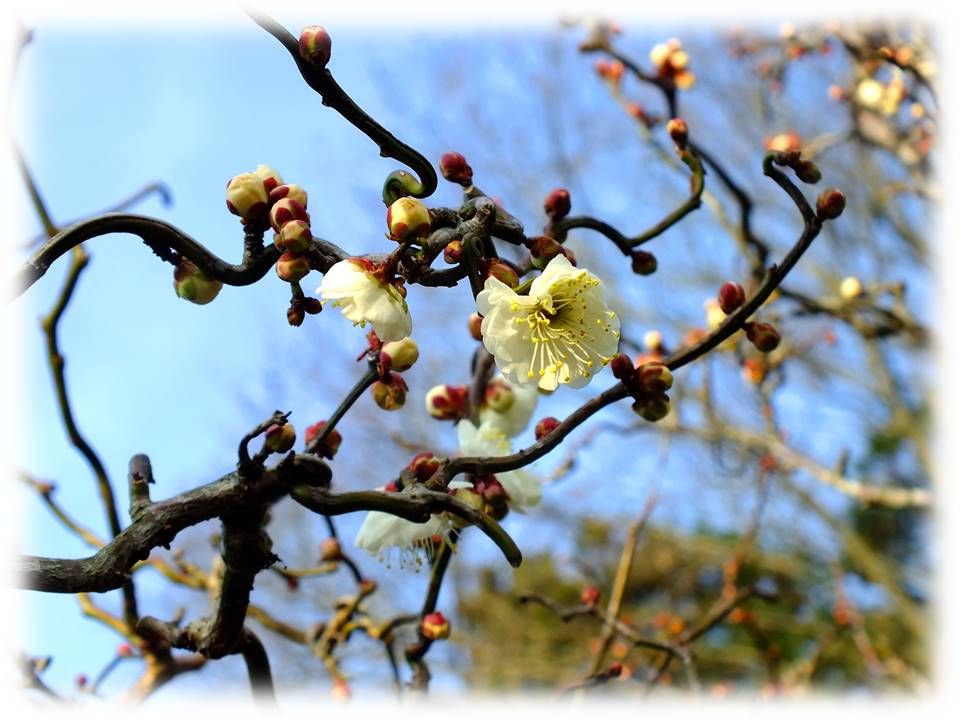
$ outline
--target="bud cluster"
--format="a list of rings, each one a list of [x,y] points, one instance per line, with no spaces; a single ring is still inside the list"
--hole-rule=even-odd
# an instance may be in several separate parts
[[[656,71],[657,77],[662,81],[680,89],[688,89],[694,84],[695,76],[687,68],[689,60],[688,54],[683,50],[681,42],[675,38],[654,46],[650,53],[650,59]]]
[[[619,353],[612,358],[610,365],[615,377],[621,381],[635,401],[632,408],[638,415],[651,422],[656,422],[662,419],[669,413],[670,403],[666,391],[672,387],[673,377],[669,368],[660,361],[647,361],[636,367],[627,355]]]

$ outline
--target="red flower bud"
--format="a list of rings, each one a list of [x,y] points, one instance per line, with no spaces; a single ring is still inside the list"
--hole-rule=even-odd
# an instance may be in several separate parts
[[[481,277],[484,281],[489,277],[494,277],[502,282],[511,288],[516,288],[519,284],[519,277],[516,272],[508,265],[495,259],[487,259],[482,262]]]
[[[443,252],[444,261],[449,264],[457,264],[461,261],[462,253],[462,241],[458,240],[454,240],[446,245]]]
[[[682,150],[686,149],[688,141],[688,127],[685,121],[681,118],[677,117],[668,121],[666,128],[668,133],[678,149]]]
[[[743,305],[746,299],[745,292],[742,286],[733,282],[726,282],[721,287],[718,294],[718,299],[719,305],[723,312],[728,315],[733,313],[736,309]]]
[[[623,353],[617,353],[611,360],[609,364],[614,376],[621,381],[626,381],[633,377],[635,368],[633,363],[629,357]]]
[[[743,325],[748,339],[759,351],[766,353],[773,351],[779,345],[781,337],[779,333],[774,326],[768,323],[756,322],[750,322]]]
[[[76,686],[80,689],[85,688],[88,682],[88,678],[86,674],[81,673],[76,675],[75,680]]]
[[[581,595],[581,603],[585,605],[593,607],[599,603],[601,595],[599,589],[591,585],[583,588]]]
[[[309,314],[319,314],[322,310],[322,303],[318,298],[306,297],[300,300],[304,310]]]
[[[322,420],[306,428],[304,439],[307,449],[321,456],[329,459],[333,459],[339,448],[342,442],[342,436],[340,432],[335,429],[331,430],[318,445],[314,443],[328,424],[326,420]]]
[[[433,612],[423,617],[420,627],[420,631],[424,637],[430,640],[436,640],[448,638],[450,634],[450,624],[441,612]]]
[[[132,648],[130,644],[125,642],[119,645],[116,652],[119,657],[127,658],[132,656],[133,652]]]
[[[841,191],[835,188],[829,188],[820,194],[817,200],[816,205],[817,216],[822,220],[834,219],[840,216],[845,208],[845,196]]]
[[[673,379],[671,371],[663,363],[657,362],[648,362],[637,368],[636,373],[637,382],[642,392],[651,393],[663,393],[672,387]]]
[[[426,408],[431,416],[438,419],[459,419],[465,417],[468,394],[468,388],[464,386],[438,385],[428,391],[425,398]]]
[[[407,466],[407,469],[416,476],[418,481],[425,482],[433,476],[440,467],[440,460],[432,452],[424,452],[416,454]]]
[[[290,305],[286,313],[287,320],[290,325],[296,327],[301,326],[305,318],[305,314],[304,309],[301,303],[296,303]]]
[[[275,203],[282,199],[287,198],[294,200],[306,210],[307,206],[307,193],[301,186],[294,184],[283,184],[277,186],[269,192],[269,199],[270,203]]]
[[[563,253],[563,247],[558,241],[553,238],[544,236],[538,236],[531,239],[529,247],[532,265],[539,269],[543,269],[556,256]]]
[[[566,189],[559,188],[550,192],[547,196],[544,202],[544,211],[550,218],[556,221],[561,219],[569,214],[571,207],[571,201],[569,193]]]
[[[280,232],[285,223],[295,220],[303,220],[309,222],[309,217],[304,206],[291,197],[285,197],[280,199],[270,207],[269,217],[271,225],[276,232]]]
[[[535,439],[538,441],[552,432],[560,425],[560,421],[556,418],[551,416],[540,420],[535,427]]]
[[[465,188],[470,186],[472,183],[473,172],[465,157],[461,154],[456,152],[447,152],[440,158],[440,168],[442,176],[447,180],[460,185]]]
[[[330,60],[332,48],[332,41],[324,27],[316,25],[305,27],[301,32],[299,38],[299,53],[303,59],[321,68],[325,67]]]
[[[309,221],[301,220],[294,220],[285,223],[278,234],[279,241],[274,243],[282,250],[297,253],[304,253],[309,249],[312,238]]]
[[[649,275],[655,272],[657,268],[657,260],[653,254],[642,250],[636,250],[631,253],[631,266],[634,273],[642,275]]]

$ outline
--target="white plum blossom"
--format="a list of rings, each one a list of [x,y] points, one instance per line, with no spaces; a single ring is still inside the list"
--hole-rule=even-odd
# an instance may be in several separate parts
[[[460,451],[465,456],[488,457],[501,457],[512,453],[510,442],[501,430],[484,423],[478,427],[468,420],[463,420],[458,423],[457,428]],[[507,492],[511,508],[521,508],[534,506],[540,502],[542,493],[539,479],[533,474],[522,469],[497,473],[496,478]]]
[[[497,411],[487,405],[480,407],[479,412],[480,423],[501,431],[508,438],[517,436],[526,429],[535,411],[539,397],[539,392],[536,385],[528,383],[521,385],[510,384],[513,397],[513,402],[506,411]],[[493,381],[501,380],[505,382],[500,374]]]
[[[346,318],[363,327],[369,322],[382,341],[397,341],[409,336],[412,331],[412,322],[404,297],[395,285],[384,282],[374,274],[375,268],[371,262],[362,258],[349,258],[333,265],[325,274],[317,291],[325,302],[332,302],[333,306],[338,307]]]
[[[552,391],[561,383],[576,388],[583,387],[615,354],[618,346],[620,321],[608,307],[603,297],[600,280],[585,269],[576,269],[562,253],[553,258],[540,276],[533,280],[528,295],[521,295],[494,277],[488,277],[483,290],[477,295],[477,310],[483,317],[481,328],[484,346],[494,355],[498,367],[509,382],[519,385],[534,382],[543,390]]]
[[[416,523],[388,513],[371,511],[366,516],[355,538],[355,545],[381,560],[389,561],[391,552],[395,547],[399,552],[401,568],[407,565],[419,566],[424,555],[430,557],[433,546],[433,536],[438,535],[445,538],[451,526],[450,518],[439,515],[431,515],[426,523]],[[450,482],[448,488],[453,489],[473,487],[470,482],[456,480]],[[387,487],[382,487],[378,490],[384,491]]]

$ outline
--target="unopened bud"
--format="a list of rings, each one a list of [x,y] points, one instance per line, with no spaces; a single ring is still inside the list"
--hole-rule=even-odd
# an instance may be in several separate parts
[[[799,152],[802,148],[801,138],[794,130],[789,132],[781,133],[765,139],[765,147],[768,152]]]
[[[277,187],[283,184],[283,180],[277,171],[265,164],[259,164],[254,172],[258,176],[262,179],[263,183],[268,195]]]
[[[344,680],[340,678],[335,678],[331,688],[331,695],[333,699],[339,702],[345,702],[351,698],[351,692],[348,683]]]
[[[745,323],[744,327],[748,340],[760,351],[766,353],[773,351],[779,345],[781,337],[779,333],[774,326],[768,323],[756,322]]]
[[[419,356],[418,346],[409,336],[401,340],[386,342],[381,347],[381,354],[386,354],[390,359],[390,368],[398,372],[402,372],[407,370],[413,366],[417,360]]]
[[[234,177],[228,182],[226,192],[226,204],[230,212],[244,219],[248,219],[260,216],[266,211],[268,200],[267,191],[262,178],[254,173],[243,173]]]
[[[462,241],[458,240],[454,240],[446,245],[443,252],[444,261],[449,264],[457,264],[461,261],[462,255]]]
[[[116,652],[117,656],[125,658],[131,657],[133,654],[132,646],[128,643],[124,642],[119,645]]]
[[[421,634],[429,640],[436,640],[448,638],[450,634],[450,624],[441,612],[433,612],[424,616],[421,622],[420,627]]]
[[[513,290],[519,285],[519,277],[512,267],[496,259],[487,259],[482,262],[481,277],[484,281],[489,277],[495,277]]]
[[[304,438],[306,447],[313,452],[328,459],[333,459],[342,443],[342,436],[340,432],[335,429],[328,432],[318,444],[316,441],[328,424],[327,420],[322,420],[306,428]]]
[[[583,588],[581,595],[581,603],[588,606],[593,607],[599,603],[601,594],[598,588],[592,585]]]
[[[322,310],[323,306],[321,301],[319,299],[310,297],[305,297],[301,300],[301,304],[306,313],[311,314],[319,314]]]
[[[634,402],[632,406],[632,410],[644,419],[650,422],[656,422],[662,419],[668,415],[670,410],[670,402],[668,396],[664,394],[657,394],[653,395],[643,395]]]
[[[565,189],[559,188],[550,192],[545,199],[544,204],[544,211],[550,218],[556,221],[561,219],[569,214],[571,207],[571,200],[569,192]]]
[[[265,447],[275,453],[283,453],[289,451],[293,446],[296,440],[296,431],[292,424],[286,423],[282,425],[276,424],[271,425],[267,430],[265,434]]]
[[[677,117],[670,119],[667,123],[666,128],[669,135],[679,150],[685,150],[688,143],[688,127],[686,123],[682,118]]]
[[[539,236],[533,238],[529,246],[532,266],[542,270],[556,256],[563,253],[563,247],[558,241],[553,238],[545,236]]]
[[[308,198],[306,191],[300,186],[296,184],[281,184],[269,192],[269,202],[275,203],[282,199],[287,198],[295,201],[306,210]]]
[[[743,287],[737,283],[731,282],[726,282],[720,288],[718,295],[718,301],[720,309],[727,315],[731,314],[738,308],[744,304],[746,297]]]
[[[414,474],[419,481],[425,482],[433,476],[440,467],[440,460],[432,452],[424,452],[416,454],[407,466],[407,470]]]
[[[462,154],[455,152],[447,152],[440,158],[440,168],[442,176],[448,181],[459,184],[463,187],[469,187],[472,183],[473,171],[466,159]]]
[[[468,394],[468,388],[464,386],[438,385],[429,390],[426,394],[425,400],[427,412],[433,417],[439,419],[457,419],[465,417]]]
[[[614,376],[621,381],[626,381],[633,377],[635,369],[630,357],[623,353],[617,353],[611,360],[609,364]]]
[[[302,304],[296,303],[289,306],[286,313],[288,324],[294,327],[299,327],[303,322],[305,318],[305,313]]]
[[[270,209],[269,217],[271,225],[276,232],[281,232],[283,226],[288,222],[296,220],[301,220],[309,222],[309,217],[306,211],[305,207],[291,197],[284,197],[275,202]]]
[[[502,379],[498,378],[490,382],[487,386],[484,392],[484,403],[491,409],[499,413],[505,413],[514,405],[514,394],[512,389],[508,383]]]
[[[425,205],[414,197],[401,197],[390,205],[387,212],[387,222],[391,238],[399,242],[416,239],[424,236],[430,231],[431,223],[429,211]]]
[[[478,341],[482,341],[482,334],[481,329],[483,317],[477,313],[472,313],[468,319],[468,327],[471,337]]]
[[[646,276],[655,272],[657,268],[657,260],[653,254],[642,250],[636,250],[631,253],[631,266],[634,273]]]
[[[305,27],[301,32],[299,38],[299,53],[303,59],[320,68],[324,68],[330,60],[332,47],[332,41],[324,27],[317,25]]]
[[[320,546],[320,560],[323,562],[337,562],[343,558],[341,545],[336,538],[330,537],[324,540]]]
[[[310,229],[310,224],[304,220],[294,220],[284,224],[278,234],[278,241],[275,242],[281,250],[296,253],[305,253],[309,248],[313,236]]]
[[[307,256],[290,252],[286,252],[281,255],[276,264],[276,273],[284,282],[296,282],[304,278],[311,270],[309,260]]]
[[[636,369],[637,383],[643,392],[652,393],[663,393],[671,388],[673,383],[673,377],[671,372],[667,366],[659,362],[648,362]]]
[[[827,220],[834,219],[840,216],[845,208],[845,196],[841,191],[835,188],[830,188],[819,194],[816,205],[817,216],[822,220]]]
[[[561,423],[557,418],[550,416],[540,420],[535,427],[535,439],[539,441],[546,436],[553,432]]]
[[[841,297],[846,300],[850,300],[858,297],[863,294],[863,287],[859,279],[853,275],[848,277],[844,278],[840,285],[839,292]]]
[[[811,161],[801,161],[795,164],[794,169],[797,178],[803,182],[809,184],[815,184],[821,180],[822,175],[817,165]]]
[[[388,411],[393,411],[402,408],[405,403],[406,395],[408,389],[406,383],[400,375],[390,371],[384,380],[378,380],[372,385],[371,392],[375,403],[381,408]]]
[[[765,361],[760,358],[745,358],[742,364],[741,373],[744,380],[750,384],[759,385],[764,379],[768,369]]]
[[[212,301],[219,293],[222,288],[222,282],[208,277],[193,263],[185,257],[181,256],[174,271],[174,288],[177,296],[193,303],[203,305]]]
[[[88,683],[88,679],[87,675],[83,673],[78,673],[75,678],[75,683],[77,687],[81,690],[85,688]]]

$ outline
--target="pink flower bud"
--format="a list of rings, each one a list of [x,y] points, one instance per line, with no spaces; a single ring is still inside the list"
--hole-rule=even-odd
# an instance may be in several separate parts
[[[265,447],[275,453],[283,453],[289,451],[293,446],[296,440],[296,432],[294,427],[289,422],[282,425],[276,424],[271,425],[267,430],[265,434]]]
[[[418,239],[429,233],[431,225],[429,211],[425,205],[414,197],[401,197],[391,204],[387,212],[387,224],[389,228],[391,238],[399,242]]]
[[[745,291],[741,285],[733,282],[726,282],[720,287],[718,295],[718,302],[721,309],[725,314],[730,315],[738,308],[743,305],[746,299]]]
[[[337,452],[342,442],[342,436],[340,432],[334,429],[327,434],[319,445],[314,446],[315,440],[327,426],[327,420],[321,420],[306,429],[304,438],[306,447],[322,457],[333,459]]]
[[[565,189],[559,188],[550,192],[545,199],[544,204],[544,211],[550,218],[556,221],[565,217],[569,214],[571,207],[571,200],[569,192]]]
[[[466,416],[466,406],[468,398],[468,386],[437,385],[428,391],[425,399],[427,411],[432,417],[445,420],[450,419],[459,419]]]
[[[293,220],[284,224],[278,234],[279,239],[279,243],[278,247],[282,250],[297,253],[305,253],[310,247],[312,236],[309,222],[302,220]]]
[[[132,656],[133,652],[132,648],[130,644],[125,642],[120,644],[117,648],[116,654],[120,657],[127,658]]]
[[[324,27],[317,25],[305,27],[301,32],[299,38],[299,52],[301,57],[308,62],[320,68],[324,68],[330,60],[332,48],[332,41]]]
[[[310,264],[307,256],[290,252],[286,252],[281,255],[276,264],[276,270],[278,277],[287,282],[296,282],[304,278],[310,271]]]
[[[243,173],[232,178],[227,184],[226,199],[228,210],[244,219],[248,219],[261,216],[266,212],[268,199],[267,191],[262,178],[254,173]]]
[[[550,416],[540,420],[535,427],[535,439],[539,441],[546,436],[553,432],[561,423],[557,418]]]
[[[670,410],[670,401],[666,394],[656,394],[654,395],[642,395],[632,404],[632,410],[644,419],[650,422],[656,422],[662,419],[668,415]]]
[[[450,624],[441,612],[434,612],[424,616],[421,622],[420,629],[423,636],[430,640],[436,640],[448,638],[450,634]]]
[[[774,326],[768,323],[756,322],[749,322],[744,325],[744,329],[746,333],[748,340],[761,352],[767,353],[773,351],[779,345],[781,337],[779,333]]]
[[[309,222],[309,217],[304,206],[290,197],[280,198],[270,209],[269,216],[271,225],[276,232],[281,232],[283,225],[290,221],[301,220]]]
[[[655,272],[657,268],[657,260],[653,254],[642,250],[636,250],[631,253],[631,266],[634,273],[646,276]]]
[[[333,699],[339,702],[345,702],[349,700],[351,696],[350,688],[347,682],[341,678],[335,678],[331,688],[331,695]]]
[[[461,154],[456,152],[447,152],[441,157],[440,164],[441,175],[448,181],[459,184],[463,187],[469,187],[472,183],[473,172],[465,157]]]
[[[834,219],[840,216],[845,208],[845,196],[841,191],[835,188],[828,188],[819,195],[816,204],[816,209],[818,217],[822,220],[827,220]]]

